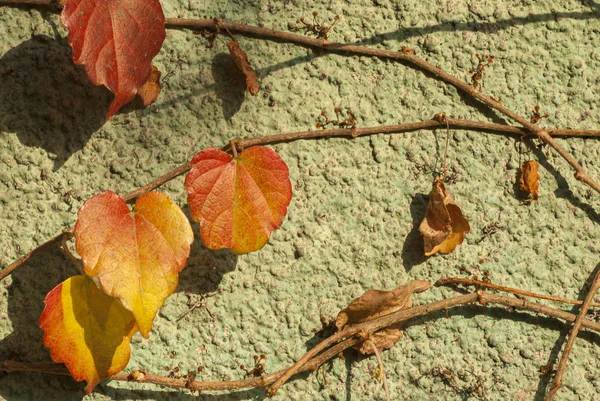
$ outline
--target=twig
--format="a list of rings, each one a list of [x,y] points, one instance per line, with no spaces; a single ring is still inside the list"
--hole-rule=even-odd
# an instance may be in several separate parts
[[[359,128],[342,128],[307,131],[271,135],[255,138],[244,138],[235,143],[241,149],[252,146],[273,144],[292,141],[336,137],[356,138],[354,137],[378,134],[390,134],[417,131],[423,129],[434,129],[446,126],[446,122],[434,119],[417,122],[394,125]],[[521,128],[508,125],[456,119],[447,117],[447,122],[451,127],[461,129],[522,136],[527,133]],[[173,169],[144,186],[130,192],[122,197],[130,203],[144,194],[153,190],[180,175],[190,170],[191,166],[189,162]],[[0,282],[33,256],[53,245],[61,242],[63,237],[61,233],[13,262],[0,272]],[[553,130],[553,134],[581,136],[584,131]],[[600,130],[592,134],[600,136]],[[228,149],[228,144],[221,149]],[[0,0],[1,3],[7,0]]]
[[[556,141],[552,141],[547,129],[538,126],[509,109],[500,102],[484,94],[464,81],[449,74],[419,57],[412,51],[393,51],[348,44],[329,42],[324,39],[317,39],[286,32],[231,22],[220,19],[199,19],[165,18],[165,27],[215,30],[224,28],[230,31],[257,37],[256,38],[291,43],[304,46],[326,50],[335,53],[370,56],[403,61],[431,74],[438,79],[457,88],[491,108],[517,122],[533,134],[551,146],[576,170],[575,178],[600,193],[600,186],[588,176],[585,171]],[[0,0],[0,3],[11,4],[27,3],[32,0]],[[35,0],[37,5],[57,5],[54,1]]]
[[[435,284],[435,286],[445,286],[456,285],[473,286],[501,291],[523,296],[564,303],[577,305],[581,305],[583,301],[576,300],[552,296],[540,294],[509,287],[502,286],[487,282],[465,278],[440,278]],[[590,307],[600,307],[600,303],[591,302]]]
[[[308,371],[315,371],[320,365],[333,358],[343,351],[365,339],[354,335],[361,331],[367,333],[373,333],[381,329],[405,320],[442,310],[466,304],[479,303],[483,306],[490,304],[498,304],[545,315],[574,323],[577,317],[573,314],[554,308],[527,301],[505,296],[479,292],[454,297],[407,309],[360,324],[352,326],[326,339],[316,346],[319,350],[328,349],[321,353],[309,351],[310,357],[306,358],[307,362],[296,368],[297,363],[290,367],[260,377],[231,381],[209,382],[191,381],[166,377],[140,371],[129,373],[120,373],[111,377],[110,380],[127,381],[136,381],[142,383],[150,383],[172,387],[203,391],[215,391],[234,390],[243,388],[264,387],[285,377],[284,383],[289,377],[290,370],[294,368],[292,374]],[[61,364],[27,363],[12,361],[2,361],[0,365],[0,369],[9,373],[19,371],[69,375],[68,370]],[[582,326],[600,333],[600,323],[595,322],[588,319],[582,319]],[[336,342],[345,337],[344,341]]]
[[[379,367],[381,373],[387,401],[390,401],[390,393],[388,384],[384,367],[380,352],[379,351],[376,346],[371,340],[367,340],[366,343],[368,343],[371,347],[378,361]]]
[[[569,339],[561,356],[559,362],[550,390],[545,399],[546,401],[550,401],[554,399],[558,391],[562,385],[562,380],[566,366],[567,366],[569,355],[575,340],[585,320],[585,317],[595,295],[600,287],[600,270],[596,275],[588,292],[569,335]]]
[[[239,33],[252,35],[264,39],[288,42],[301,45],[322,49],[336,53],[346,53],[392,59],[404,61],[432,74],[439,79],[463,91],[483,103],[515,121],[555,149],[576,171],[575,178],[583,182],[600,193],[600,185],[591,179],[580,165],[555,141],[551,139],[547,130],[532,123],[525,118],[512,111],[496,100],[480,92],[465,82],[447,73],[417,56],[413,52],[407,51],[399,52],[354,45],[330,42],[320,39],[315,39],[291,33],[230,22],[222,20],[208,20],[178,19],[166,18],[166,25],[170,27],[199,28],[215,30],[219,26]]]
[[[576,316],[558,309],[519,299],[482,292],[478,292],[442,300],[404,310],[362,323],[350,326],[326,339],[309,351],[285,372],[269,389],[269,394],[274,396],[280,386],[284,384],[290,377],[297,373],[302,366],[315,355],[332,344],[344,338],[354,336],[360,332],[362,337],[373,333],[392,324],[436,311],[446,309],[460,305],[478,302],[484,306],[490,303],[501,304],[515,308],[535,312],[562,319],[571,322],[575,321]],[[595,330],[600,329],[600,324],[584,318],[582,325]]]

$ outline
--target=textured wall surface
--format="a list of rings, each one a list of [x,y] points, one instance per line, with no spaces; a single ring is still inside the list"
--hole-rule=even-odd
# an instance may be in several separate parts
[[[417,227],[424,214],[434,170],[440,168],[446,132],[439,130],[396,135],[296,142],[274,146],[289,166],[294,193],[287,218],[262,251],[238,257],[205,249],[198,235],[178,289],[159,313],[149,341],[135,335],[129,368],[167,374],[177,366],[182,373],[204,366],[200,381],[242,378],[239,365],[251,365],[253,355],[265,353],[267,372],[287,367],[317,341],[310,330],[320,327],[320,316],[332,317],[350,301],[369,288],[390,289],[413,278],[435,280],[443,276],[465,276],[489,271],[495,283],[570,298],[584,297],[582,289],[598,267],[599,197],[575,180],[567,163],[547,149],[533,150],[530,156],[541,164],[541,198],[527,205],[515,197],[517,170],[526,156],[516,138],[453,129],[447,161],[456,181],[447,185],[473,227],[464,244],[451,254],[424,259]],[[170,30],[155,64],[164,72],[180,67],[168,80],[157,103],[142,111],[129,108],[108,122],[103,122],[112,94],[89,83],[82,68],[74,66],[58,16],[43,7],[0,7],[0,268],[74,223],[76,212],[84,199],[108,189],[124,193],[143,185],[208,147],[221,146],[234,137],[251,137],[313,128],[322,109],[332,115],[334,107],[351,108],[361,127],[422,120],[442,111],[456,118],[502,122],[502,118],[451,88],[406,65],[372,58],[324,54],[296,46],[238,37],[262,83],[257,97],[248,96],[228,54],[225,37],[217,40],[214,50],[205,48],[205,40],[189,31]],[[550,116],[540,123],[548,127],[600,129],[600,2],[592,0],[350,0],[346,1],[256,0],[163,0],[167,17],[226,16],[229,20],[285,30],[316,10],[323,21],[342,16],[329,39],[395,50],[408,45],[422,57],[466,81],[477,63],[475,53],[496,55],[495,61],[485,72],[484,91],[524,116],[537,105]],[[393,400],[482,399],[471,392],[460,394],[429,373],[434,369],[450,369],[465,389],[480,377],[488,400],[540,400],[547,383],[539,368],[557,357],[569,328],[556,320],[472,305],[412,321],[403,340],[383,355]],[[33,362],[50,360],[37,324],[46,292],[77,271],[56,248],[34,257],[0,286],[0,356]],[[193,400],[190,392],[114,382],[101,383],[93,394],[84,397],[83,385],[69,378],[34,374],[13,374],[0,378],[0,397],[9,400]],[[317,374],[303,375],[283,387],[275,400],[371,400],[384,398],[381,384],[373,378],[377,360],[348,353]],[[600,390],[600,336],[583,332],[575,344],[560,395],[561,400],[591,400]],[[559,141],[595,178],[600,179],[600,143],[593,139],[563,139]],[[260,389],[225,394],[201,394],[199,400],[265,399],[265,392]],[[185,209],[186,195],[182,176],[161,187]],[[451,290],[434,288],[416,297],[417,304],[453,295]],[[206,300],[206,305],[177,320],[204,293],[218,289],[223,293]]]

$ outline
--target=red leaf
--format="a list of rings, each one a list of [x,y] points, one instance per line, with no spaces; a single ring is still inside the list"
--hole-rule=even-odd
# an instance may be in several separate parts
[[[106,119],[110,118],[125,104],[133,100],[140,87],[148,80],[151,70],[151,61],[159,51],[166,36],[164,24],[165,19],[159,0],[66,0],[65,6],[62,12],[61,21],[69,30],[68,40],[73,49],[73,59],[76,64],[84,65],[88,76],[94,85],[104,85],[115,94],[115,98],[109,108]]]
[[[246,149],[234,160],[229,154],[217,149],[208,149],[197,154],[192,161],[192,168],[185,181],[192,217],[200,223],[201,233],[204,242],[209,249],[231,248],[232,252],[239,254],[255,251],[263,247],[268,240],[271,231],[280,227],[291,199],[292,193],[288,167],[274,151],[268,148],[256,146]]]

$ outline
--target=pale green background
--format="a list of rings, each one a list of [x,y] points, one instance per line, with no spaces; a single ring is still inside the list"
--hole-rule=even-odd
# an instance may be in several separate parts
[[[473,227],[464,244],[449,256],[421,257],[422,243],[415,228],[424,213],[434,168],[439,168],[444,131],[385,136],[296,142],[274,146],[289,167],[294,193],[286,220],[262,251],[238,257],[205,249],[198,235],[178,289],[160,312],[149,340],[135,336],[129,368],[162,373],[178,365],[182,373],[204,365],[200,380],[241,379],[240,364],[250,365],[253,354],[266,353],[268,372],[288,366],[316,342],[310,331],[368,288],[392,288],[414,278],[435,280],[442,276],[465,276],[489,270],[496,283],[564,297],[582,298],[581,289],[598,266],[599,198],[576,180],[567,164],[554,154],[536,150],[531,157],[541,162],[541,198],[528,206],[515,198],[515,178],[523,158],[514,138],[454,130],[450,139],[449,164],[458,177],[449,187]],[[140,112],[129,108],[106,124],[103,119],[112,95],[107,90],[90,85],[82,68],[73,66],[59,17],[43,7],[1,8],[0,13],[0,262],[2,267],[75,222],[80,201],[108,189],[124,193],[143,185],[208,147],[219,147],[234,137],[251,137],[313,128],[322,109],[333,115],[334,106],[352,109],[361,127],[422,120],[442,111],[453,117],[501,122],[501,118],[442,83],[399,63],[371,58],[330,55],[295,46],[238,37],[260,77],[261,91],[255,98],[246,94],[221,37],[212,50],[191,31],[170,30],[155,64],[165,73],[183,61],[154,105]],[[589,0],[454,0],[254,1],[164,0],[167,17],[225,16],[230,20],[284,30],[315,11],[328,22],[337,14],[342,17],[329,39],[395,50],[407,45],[430,62],[467,81],[476,63],[475,53],[496,55],[495,63],[485,71],[484,91],[524,116],[537,104],[551,117],[541,123],[551,127],[600,129],[599,93],[600,77],[600,2]],[[473,305],[413,321],[404,340],[383,354],[393,400],[476,399],[470,394],[456,394],[438,378],[420,377],[434,368],[449,369],[472,384],[473,374],[483,377],[488,400],[540,400],[546,384],[538,368],[557,357],[568,328],[553,320]],[[77,271],[56,248],[36,257],[4,283],[0,301],[0,356],[28,361],[49,361],[37,323],[47,291]],[[114,382],[101,383],[93,394],[84,398],[83,386],[69,378],[34,374],[13,374],[0,379],[0,397],[9,400],[193,400],[189,392]],[[371,377],[377,361],[349,354],[326,367],[326,386],[321,375],[303,375],[283,387],[275,400],[382,400],[382,385]],[[600,389],[600,337],[583,332],[574,347],[559,400],[591,400]],[[595,178],[600,179],[600,146],[595,139],[559,140]],[[176,319],[188,309],[186,293],[194,300],[219,287],[223,293],[207,301],[215,321],[200,307],[178,323]],[[265,392],[260,389],[224,394],[202,394],[198,400],[265,399]],[[184,208],[187,202],[182,177],[160,188]],[[415,299],[419,304],[454,294],[451,290],[433,289]],[[502,229],[482,240],[483,228],[496,222]]]

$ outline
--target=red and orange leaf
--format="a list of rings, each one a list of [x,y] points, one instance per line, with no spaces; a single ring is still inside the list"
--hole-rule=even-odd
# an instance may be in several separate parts
[[[85,65],[87,74],[93,84],[105,86],[115,94],[115,98],[110,106],[106,117],[107,121],[112,116],[124,105],[133,100],[140,87],[148,80],[151,70],[151,60],[158,54],[166,35],[164,23],[165,19],[159,0],[66,0],[61,16],[61,21],[69,30],[68,40],[73,50],[73,60],[76,64]]]
[[[75,380],[80,381],[85,380],[87,384],[85,391],[89,394],[99,382],[123,370],[130,360],[130,338],[137,330],[133,314],[122,306],[118,301],[102,292],[91,279],[81,276],[76,276],[68,279],[49,292],[45,300],[46,306],[41,316],[39,324],[44,332],[44,343],[51,351],[51,357],[55,362],[64,363]]]
[[[240,254],[256,251],[264,246],[273,230],[280,227],[287,212],[287,208],[291,200],[292,192],[288,168],[276,152],[268,148],[256,146],[246,149],[234,160],[229,154],[217,149],[208,149],[197,154],[192,161],[192,168],[185,181],[192,217],[200,223],[201,235],[206,246],[211,249],[231,248],[232,252]]]
[[[83,260],[85,272],[94,279],[106,293],[118,299],[126,309],[132,311],[143,336],[148,337],[155,315],[166,299],[176,288],[178,281],[178,274],[185,266],[193,239],[193,233],[188,220],[180,208],[169,199],[167,195],[157,192],[151,192],[139,197],[132,212],[123,199],[114,192],[107,191],[86,201],[78,213],[78,220],[75,226],[76,248]]]

